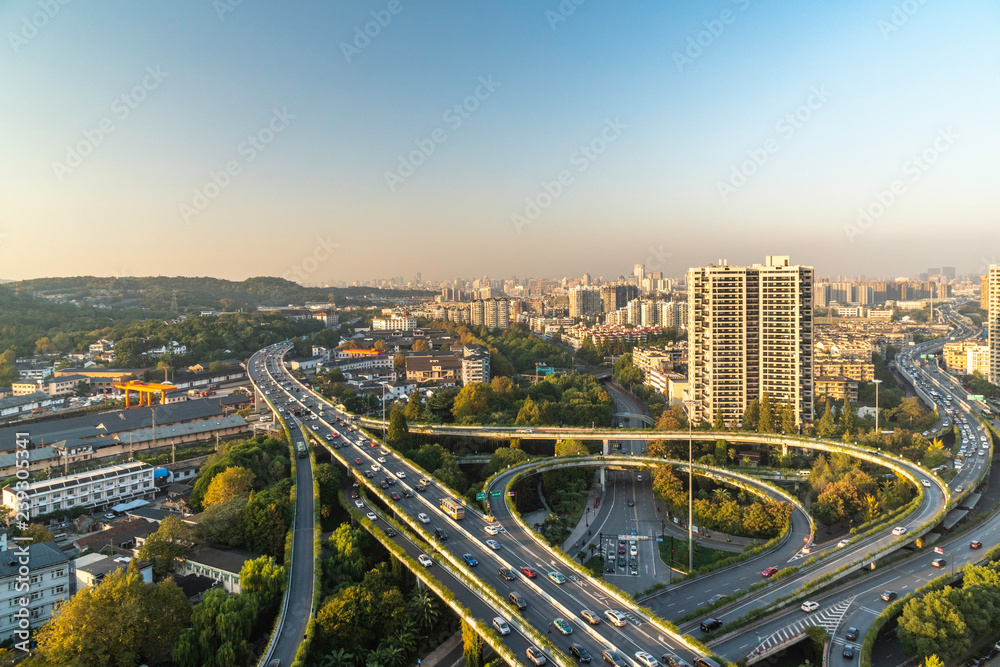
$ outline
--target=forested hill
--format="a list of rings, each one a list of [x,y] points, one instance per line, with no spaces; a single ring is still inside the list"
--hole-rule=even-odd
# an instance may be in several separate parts
[[[282,306],[312,302],[336,301],[340,306],[345,300],[370,299],[395,299],[416,296],[431,296],[434,292],[423,290],[387,290],[369,287],[323,288],[302,286],[282,278],[270,277],[256,277],[241,281],[232,281],[209,277],[81,277],[42,278],[4,284],[1,289],[16,290],[23,294],[35,294],[51,298],[57,296],[66,301],[81,301],[85,304],[106,303],[113,307],[122,302],[131,303],[140,308],[154,311],[171,309],[175,297],[179,313],[188,313],[203,309],[236,310],[261,306]]]

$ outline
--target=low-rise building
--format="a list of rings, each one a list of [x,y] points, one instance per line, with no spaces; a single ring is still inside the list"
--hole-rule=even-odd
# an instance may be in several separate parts
[[[455,384],[461,380],[463,357],[451,352],[443,352],[429,353],[412,353],[406,356],[406,377],[410,382],[420,383],[434,381],[440,384]]]
[[[125,570],[133,558],[126,556],[118,556],[113,558],[99,553],[92,553],[77,558],[74,563],[75,575],[75,586],[74,593],[88,587],[94,587],[100,584],[108,574],[117,570]],[[144,583],[153,583],[153,570],[152,563],[138,563],[138,571]]]
[[[3,611],[0,617],[0,641],[11,639],[16,644],[28,640],[28,636],[16,634],[22,620],[26,620],[31,628],[38,628],[50,619],[54,608],[70,596],[69,558],[51,541],[22,546],[15,542],[13,548],[0,553],[0,607]],[[20,570],[26,566],[28,573],[25,577]]]
[[[231,594],[236,595],[241,592],[240,579],[239,574],[244,564],[259,557],[258,555],[239,549],[216,547],[204,544],[195,544],[175,571],[179,577],[192,574],[217,580],[223,588]]]
[[[3,505],[16,510],[20,506],[19,493],[27,494],[24,499],[33,516],[80,507],[91,509],[113,505],[138,498],[151,498],[155,490],[152,465],[141,462],[130,462],[72,475],[29,483],[27,489],[15,491],[10,484],[2,489]]]
[[[842,401],[846,397],[852,403],[857,402],[858,398],[858,390],[859,384],[857,380],[841,375],[833,376],[823,375],[815,378],[815,394],[817,398],[823,396],[836,401]]]

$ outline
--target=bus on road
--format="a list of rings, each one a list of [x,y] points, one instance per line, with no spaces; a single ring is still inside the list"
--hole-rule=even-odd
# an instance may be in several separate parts
[[[465,509],[463,505],[459,504],[455,499],[445,497],[440,500],[440,508],[453,519],[460,520],[464,518]]]
[[[296,445],[296,449],[298,458],[305,458],[308,456],[308,452],[305,443],[300,441]]]

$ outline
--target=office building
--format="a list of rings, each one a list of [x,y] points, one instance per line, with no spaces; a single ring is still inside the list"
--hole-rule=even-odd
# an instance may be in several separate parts
[[[791,404],[797,424],[812,421],[814,414],[813,357],[813,267],[790,265],[789,256],[767,256],[765,265],[734,267],[724,263],[690,269],[688,275],[689,380],[695,421],[713,421],[718,411],[727,425],[740,425],[745,408],[766,391],[773,406]]]

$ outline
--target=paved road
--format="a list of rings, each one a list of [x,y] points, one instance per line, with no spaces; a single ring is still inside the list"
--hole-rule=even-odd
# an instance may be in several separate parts
[[[314,530],[313,480],[310,457],[296,459],[296,489],[295,526],[292,545],[291,576],[287,589],[289,601],[282,626],[269,652],[265,657],[265,662],[275,658],[279,659],[281,665],[291,665],[303,639],[312,613],[314,572],[313,536]],[[269,379],[284,373],[284,367],[280,360],[291,347],[287,345],[255,353],[248,362],[248,373],[256,386],[262,385]],[[293,443],[305,440],[298,421],[289,417],[287,421],[291,434]]]

